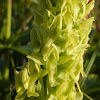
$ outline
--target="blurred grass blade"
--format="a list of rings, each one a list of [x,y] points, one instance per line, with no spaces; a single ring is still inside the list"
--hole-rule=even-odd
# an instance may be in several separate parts
[[[88,75],[94,62],[96,57],[97,51],[96,49],[93,54],[87,67],[85,71],[86,75]]]
[[[14,43],[17,43],[23,41],[31,39],[30,38],[30,30],[28,30],[24,32],[21,32],[18,34],[12,36],[13,41],[12,39],[13,44]]]
[[[34,48],[33,47],[25,46],[21,46],[21,48],[25,50],[30,51],[31,50],[32,52]]]
[[[22,54],[27,55],[28,55],[28,51],[23,49],[20,47],[12,47],[12,49]]]
[[[85,71],[85,74],[88,76],[89,73],[95,60],[97,53],[97,49],[96,49],[93,54],[87,67]],[[86,79],[86,77],[85,77],[81,79],[80,84],[81,89],[82,89]]]

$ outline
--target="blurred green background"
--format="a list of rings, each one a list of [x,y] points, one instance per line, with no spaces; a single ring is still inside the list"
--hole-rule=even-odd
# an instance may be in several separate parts
[[[26,47],[28,42],[30,41],[30,34],[32,27],[34,23],[34,15],[32,15],[31,8],[33,4],[33,0],[0,0],[0,100],[14,100],[15,95],[16,95],[14,79],[14,69],[19,66],[22,66],[27,60],[25,56],[28,54],[28,50],[32,49],[27,47]],[[96,0],[95,5],[95,7],[89,16],[93,16],[95,17],[95,21],[93,25],[93,28],[90,34],[90,38],[89,42],[91,46],[88,49],[85,53],[83,57],[84,57],[84,68],[86,75],[87,73],[87,78],[81,78],[80,82],[79,80],[80,86],[81,88],[84,93],[84,99],[82,100],[89,100],[89,98],[85,97],[86,94],[93,98],[95,100],[100,100],[100,0]],[[10,29],[11,26],[11,31]]]

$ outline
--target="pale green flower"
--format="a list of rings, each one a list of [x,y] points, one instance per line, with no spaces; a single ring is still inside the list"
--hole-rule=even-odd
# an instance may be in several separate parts
[[[34,17],[34,21],[35,23],[32,30],[31,35],[31,39],[30,43],[34,48],[33,52],[31,52],[31,54],[27,56],[28,60],[28,64],[26,66],[20,73],[16,71],[15,73],[16,77],[16,91],[17,93],[16,100],[23,100],[25,97],[30,100],[82,100],[83,96],[83,95],[79,86],[78,83],[79,77],[81,73],[83,77],[84,76],[83,67],[83,57],[84,52],[89,45],[88,43],[89,37],[88,37],[91,30],[92,24],[94,20],[93,16],[92,18],[86,19],[86,17],[94,7],[94,0],[92,0],[88,5],[88,0],[38,0],[32,10]],[[78,90],[76,90],[75,85],[76,83]]]

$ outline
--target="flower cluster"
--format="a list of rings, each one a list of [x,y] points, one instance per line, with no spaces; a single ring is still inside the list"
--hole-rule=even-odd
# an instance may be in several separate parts
[[[34,3],[32,10],[34,17],[34,25],[30,36],[31,40],[29,44],[29,46],[30,46],[34,47],[33,51],[27,56],[28,60],[28,64],[24,65],[26,66],[20,71],[21,72],[15,71],[16,78],[15,76],[16,82],[16,89],[17,95],[15,99],[18,100],[22,100],[26,98],[30,100],[82,100],[83,96],[83,95],[80,89],[78,82],[80,74],[83,76],[85,75],[83,71],[83,56],[84,52],[89,45],[88,43],[89,37],[88,37],[91,30],[92,24],[94,20],[93,16],[87,19],[86,17],[94,7],[94,0],[92,0],[88,5],[88,0],[39,0]],[[76,91],[75,85],[77,86],[77,90]]]

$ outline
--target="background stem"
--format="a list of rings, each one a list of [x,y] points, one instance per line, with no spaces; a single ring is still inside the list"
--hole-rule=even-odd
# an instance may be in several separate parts
[[[6,38],[9,39],[11,35],[11,18],[12,10],[11,12],[12,6],[12,0],[7,0],[7,33]]]
[[[10,54],[9,56],[8,51],[4,57],[5,61],[4,66],[4,75],[3,76],[4,80],[9,80],[9,61],[10,63],[9,58]]]
[[[11,21],[12,9],[11,11],[12,7],[12,0],[7,0],[7,30],[6,39],[9,39],[11,35]],[[4,56],[5,61],[4,68],[4,75],[3,76],[4,80],[9,80],[9,53],[6,53],[5,58]]]

